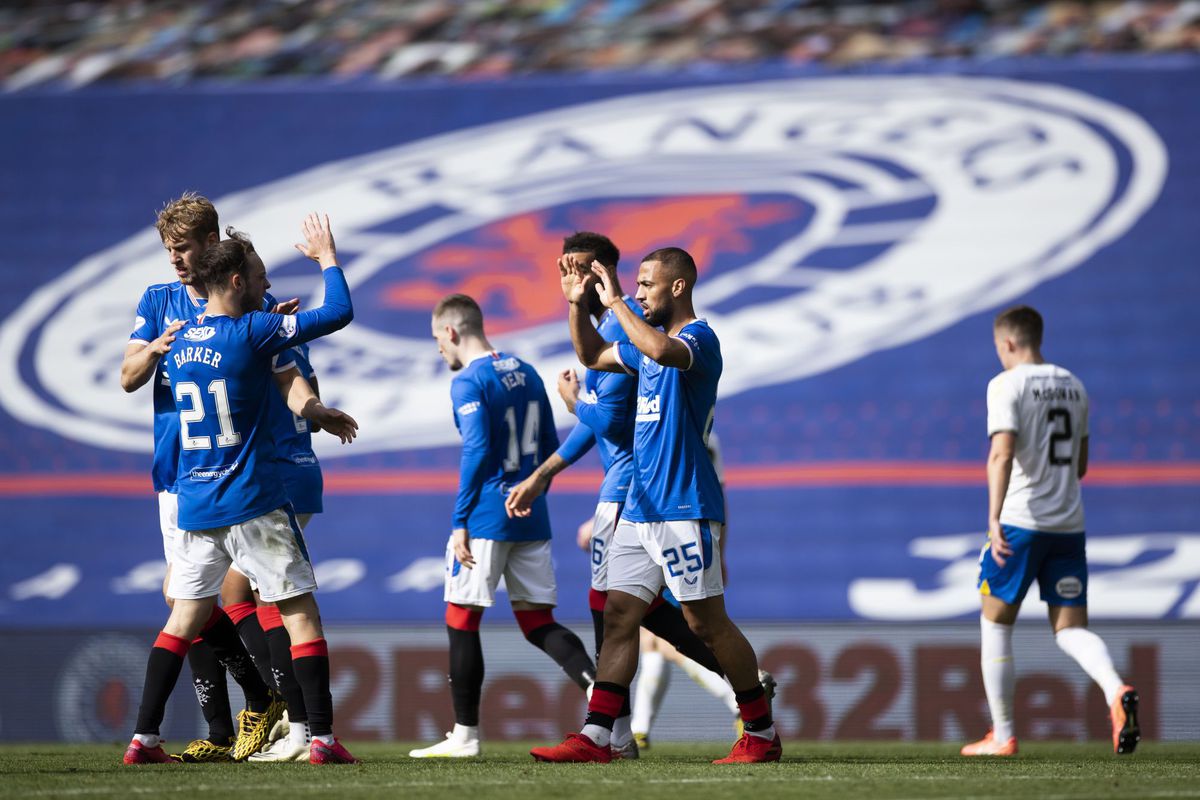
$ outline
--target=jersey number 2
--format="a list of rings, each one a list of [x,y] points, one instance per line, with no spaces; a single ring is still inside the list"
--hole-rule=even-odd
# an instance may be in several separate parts
[[[1050,464],[1056,466],[1065,466],[1071,464],[1073,455],[1070,447],[1072,439],[1072,433],[1071,416],[1068,410],[1060,408],[1049,409],[1047,419],[1053,429],[1049,438],[1048,455]],[[1059,455],[1059,442],[1067,443],[1067,453],[1065,457]],[[1060,419],[1062,422],[1061,429],[1058,423]]]
[[[537,460],[539,424],[539,410],[537,401],[529,401],[527,408],[522,433],[518,444],[517,425],[515,407],[509,406],[504,413],[509,432],[507,455],[502,465],[505,472],[514,472],[519,469],[521,457],[527,455],[533,455],[535,464]]]
[[[186,397],[191,400],[191,409],[180,411],[181,435],[182,447],[186,450],[207,450],[213,447],[209,436],[190,436],[189,424],[201,422],[206,416],[200,387],[194,382],[182,382],[176,385],[175,398],[178,403]],[[217,439],[217,447],[231,447],[240,444],[242,440],[241,434],[234,430],[225,379],[215,379],[208,384],[208,393],[214,396],[220,430]]]

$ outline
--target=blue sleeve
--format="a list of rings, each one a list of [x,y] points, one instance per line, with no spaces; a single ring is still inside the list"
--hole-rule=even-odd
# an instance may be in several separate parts
[[[310,341],[343,328],[353,319],[353,309],[347,283],[340,267],[332,267],[323,271],[325,287],[325,300],[321,306],[291,315],[257,312],[251,315],[249,326],[251,343],[256,352],[273,355],[298,344]]]
[[[634,375],[639,374],[642,355],[641,351],[631,343],[626,341],[615,343],[615,352],[621,364],[627,373]]]
[[[568,464],[573,464],[595,445],[596,437],[591,428],[583,422],[579,422],[555,452]]]
[[[471,380],[460,379],[453,382],[451,390],[455,421],[462,438],[459,487],[452,522],[452,529],[466,528],[469,517],[479,500],[484,483],[489,452],[489,418],[481,387]]]
[[[684,342],[692,354],[692,362],[689,368],[684,371],[700,377],[706,377],[720,370],[721,360],[719,342],[714,332],[705,324],[693,323],[684,327],[676,338]]]
[[[601,379],[600,388],[595,403],[581,401],[577,402],[575,411],[581,423],[586,425],[599,436],[612,440],[620,439],[629,428],[636,408],[636,380],[631,376],[614,373],[606,373]]]
[[[299,365],[294,355],[294,350],[290,348],[273,356],[272,361],[272,371],[277,373],[285,371],[292,368],[298,368]]]
[[[137,306],[136,317],[133,330],[130,335],[129,342],[143,342],[148,344],[161,335],[161,325],[163,316],[151,293],[148,289],[143,294]]]

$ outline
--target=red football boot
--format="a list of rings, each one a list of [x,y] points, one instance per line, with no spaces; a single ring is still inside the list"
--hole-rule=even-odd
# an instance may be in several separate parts
[[[130,743],[124,754],[123,763],[127,765],[138,765],[172,763],[181,763],[165,752],[161,745],[151,748],[147,747],[134,738]]]
[[[779,761],[782,753],[781,740],[777,734],[771,741],[744,732],[734,745],[729,756],[711,762],[715,764],[755,763]]]
[[[339,740],[335,739],[333,745],[328,745],[314,738],[310,746],[310,752],[309,763],[321,765],[336,764],[357,764],[362,763],[346,750]]]
[[[587,762],[610,763],[612,759],[612,754],[609,748],[596,745],[590,738],[579,733],[569,733],[563,743],[555,746],[534,748],[529,752],[537,761],[559,763],[583,763]]]

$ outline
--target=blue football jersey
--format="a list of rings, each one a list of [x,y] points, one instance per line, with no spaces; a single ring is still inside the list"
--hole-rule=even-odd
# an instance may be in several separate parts
[[[313,514],[323,512],[323,479],[319,462],[312,446],[312,433],[309,421],[293,413],[287,406],[286,401],[278,391],[271,395],[271,409],[272,431],[276,447],[276,456],[279,470],[287,491],[288,497],[296,514]],[[311,382],[314,374],[308,355],[308,344],[300,344],[287,351],[303,377]]]
[[[614,344],[614,351],[626,370],[638,374],[634,443],[634,469],[623,517],[636,522],[701,519],[724,522],[724,503],[720,483],[706,448],[706,442],[713,423],[718,384],[723,364],[718,338],[705,321],[696,320],[683,327],[678,337],[692,353],[692,364],[685,370],[665,367],[645,356],[630,342]]]
[[[548,398],[541,378],[531,366],[510,355],[493,352],[470,361],[454,378],[451,385],[454,419],[463,441],[459,489],[452,521],[452,529],[466,528],[472,538],[512,541],[544,540],[552,536],[545,496],[534,501],[530,517],[509,519],[504,508],[504,502],[510,489],[531,474],[537,465],[559,446]]]
[[[592,445],[596,445],[605,473],[598,498],[598,502],[624,502],[628,493],[633,467],[634,408],[638,381],[633,375],[587,369],[575,410],[579,422],[557,453],[569,463],[577,461]],[[602,317],[597,328],[603,339],[612,342],[628,342],[628,338],[613,312],[609,309]],[[626,296],[625,303],[640,316],[642,308],[633,300]]]
[[[150,382],[153,396],[154,453],[151,473],[154,491],[174,490],[179,459],[179,421],[171,391],[165,360],[161,359]],[[128,342],[148,344],[159,337],[174,321],[195,319],[204,312],[207,302],[206,298],[192,298],[182,283],[176,282],[153,285],[146,289],[138,304],[134,328]],[[276,300],[268,294],[264,298],[264,308],[274,307]],[[291,355],[280,355],[280,364],[292,364]]]
[[[179,420],[180,456],[177,480],[179,528],[186,530],[202,530],[238,524],[288,504],[288,497],[278,469],[272,432],[269,394],[279,393],[271,372],[291,368],[279,366],[276,356],[289,348],[344,327],[354,316],[343,272],[337,267],[324,270],[325,302],[320,307],[289,316],[256,311],[237,318],[207,315],[183,326],[165,359]]]

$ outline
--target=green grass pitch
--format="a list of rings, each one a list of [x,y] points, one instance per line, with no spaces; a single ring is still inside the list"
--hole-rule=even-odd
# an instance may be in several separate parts
[[[1200,798],[1200,744],[1144,743],[1132,757],[1115,757],[1101,744],[1030,743],[1016,759],[962,759],[950,744],[841,743],[823,744],[789,742],[781,764],[718,767],[708,762],[727,753],[728,744],[656,744],[642,759],[608,765],[538,765],[527,755],[528,744],[488,744],[483,759],[414,761],[405,755],[411,744],[354,744],[350,748],[367,763],[360,766],[317,767],[301,764],[229,764],[127,767],[120,764],[122,745],[33,744],[0,746],[0,798],[61,798],[199,797],[227,800],[231,798],[463,798],[467,800],[528,800],[532,798],[568,798],[572,800],[707,799],[782,797],[825,798],[1024,798],[1028,800],[1097,800],[1101,798]]]

